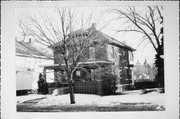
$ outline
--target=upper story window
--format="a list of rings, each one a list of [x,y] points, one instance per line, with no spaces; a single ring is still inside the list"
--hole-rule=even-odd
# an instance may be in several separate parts
[[[125,55],[125,51],[123,49],[123,55]]]
[[[116,49],[116,47],[112,45],[108,45],[107,53],[108,51],[107,55],[108,53],[108,59],[113,60],[117,58]]]
[[[112,48],[112,58],[115,59],[115,50],[113,45]]]
[[[95,47],[89,47],[89,59],[94,60],[95,60]]]
[[[119,52],[119,67],[121,67],[128,66],[129,62],[128,60],[129,60],[128,56],[129,58],[128,53],[128,51],[124,49],[121,49],[120,47]]]

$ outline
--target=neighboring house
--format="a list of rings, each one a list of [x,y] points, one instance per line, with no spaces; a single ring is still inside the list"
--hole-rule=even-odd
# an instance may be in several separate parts
[[[96,37],[94,39],[93,37],[94,43],[94,45],[87,50],[83,55],[84,56],[78,64],[85,68],[88,73],[88,74],[82,71],[77,70],[74,76],[75,80],[82,81],[94,81],[101,80],[101,76],[97,73],[102,72],[104,72],[113,74],[117,75],[118,79],[117,84],[122,85],[131,85],[132,81],[132,70],[133,64],[131,64],[132,59],[133,61],[133,56],[132,52],[136,50],[127,45],[107,35],[96,29],[95,25],[94,23],[91,27],[86,30],[82,29],[80,29],[74,32],[69,35],[71,37],[80,37],[91,31],[92,32],[94,33]],[[63,78],[62,77],[64,72],[63,71],[64,62],[58,58],[56,57],[59,57],[58,52],[59,51],[54,51],[54,56],[55,60],[54,61],[54,65],[45,66],[44,68],[46,73],[47,70],[54,70],[55,72],[55,78],[59,78],[58,80],[63,82]],[[59,62],[59,60],[61,65],[60,67]]]
[[[42,69],[43,69],[42,65],[48,64],[52,64],[53,62],[52,58],[52,54],[48,53],[45,51],[41,50],[34,45],[31,41],[30,39],[27,43],[27,41],[17,41],[17,39],[15,43],[16,45],[16,84],[17,82],[16,86],[18,92],[27,92],[27,90],[30,90],[34,88],[37,88],[36,82],[38,79],[39,72],[40,73],[42,73]],[[51,61],[50,59],[51,57]]]

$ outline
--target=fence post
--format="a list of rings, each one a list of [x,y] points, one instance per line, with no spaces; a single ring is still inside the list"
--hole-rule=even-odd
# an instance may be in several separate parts
[[[97,94],[101,96],[103,96],[102,81],[103,80],[97,80],[97,87],[98,91]]]

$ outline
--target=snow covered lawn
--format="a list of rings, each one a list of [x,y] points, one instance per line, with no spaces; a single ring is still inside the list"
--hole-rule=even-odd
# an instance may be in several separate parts
[[[76,103],[73,105],[91,105],[106,106],[110,106],[119,105],[121,103],[148,103],[160,105],[164,106],[165,105],[164,94],[160,94],[156,92],[151,92],[153,93],[150,93],[142,95],[137,94],[131,95],[120,95],[102,96],[86,94],[75,94],[75,99]],[[50,96],[45,99],[41,100],[38,104],[39,105],[49,105],[47,106],[54,105],[70,105],[70,98],[69,94],[65,94],[67,95],[54,96]]]
[[[140,110],[144,110],[143,108],[148,108],[146,109],[145,110],[164,110],[165,108],[165,95],[164,93],[152,92],[145,94],[141,95],[141,91],[131,91],[123,95],[119,95],[101,96],[89,94],[75,94],[75,99],[76,103],[74,104],[70,104],[70,98],[69,94],[67,94],[56,96],[46,95],[46,98],[41,100],[32,106],[39,108],[41,108],[42,111],[44,109],[42,108],[47,108],[50,110],[52,110],[48,108],[56,108],[57,111],[60,108],[64,110],[71,110],[72,112],[73,107],[76,111],[78,108],[83,111],[90,108],[91,111],[95,110],[99,110],[98,107],[101,110],[105,110],[102,108],[104,107],[108,109],[104,109],[107,110],[112,109],[113,111],[113,107],[116,110],[122,110],[122,107],[124,110],[135,107],[133,110],[141,108]],[[19,107],[20,105],[22,109],[24,107],[23,103],[19,103]],[[27,97],[31,97],[32,100],[35,95],[31,96],[30,96],[25,96],[27,100]],[[23,102],[23,100],[19,98],[20,101]],[[41,97],[41,95],[38,96]]]
[[[51,95],[47,95],[35,94],[29,94],[31,95],[17,96],[16,98],[17,104],[20,103],[22,103],[26,101],[31,100],[42,98],[44,98],[49,96]]]

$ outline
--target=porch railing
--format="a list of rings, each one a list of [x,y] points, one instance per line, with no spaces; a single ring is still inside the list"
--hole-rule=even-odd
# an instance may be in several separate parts
[[[81,81],[74,82],[74,93],[78,93],[91,94],[95,94],[103,96],[104,95],[108,95],[113,93],[111,93],[112,91],[111,85],[107,82],[99,80],[97,81],[93,81],[79,82]],[[64,87],[64,83],[63,85],[61,84],[51,83],[53,84],[49,84],[48,86],[49,90],[51,90],[55,89],[55,87],[58,88],[62,88]],[[68,87],[67,83],[65,87]],[[51,92],[53,91],[49,91]]]
[[[74,87],[74,91],[75,93],[79,93],[94,94],[98,94],[98,83],[94,81],[90,81],[92,82],[89,81],[87,82],[75,82]]]

